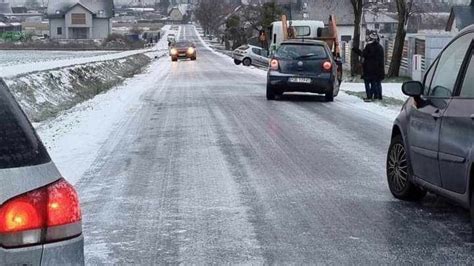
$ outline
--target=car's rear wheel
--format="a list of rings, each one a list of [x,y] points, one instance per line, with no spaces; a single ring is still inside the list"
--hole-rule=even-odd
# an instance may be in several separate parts
[[[275,100],[275,93],[274,89],[271,85],[267,84],[266,92],[266,96],[267,100]]]
[[[249,58],[244,58],[242,62],[244,66],[250,66],[252,64],[252,60]]]
[[[401,135],[398,135],[393,138],[388,151],[386,167],[387,177],[389,188],[394,197],[402,200],[413,201],[421,200],[426,194],[426,190],[420,188],[413,184],[410,177],[410,164],[405,146],[402,139]]]
[[[325,100],[328,102],[333,102],[334,100],[334,92],[332,89],[331,91],[326,93],[325,96]]]
[[[240,65],[242,62],[242,61],[235,59],[234,58],[234,62],[236,65]]]

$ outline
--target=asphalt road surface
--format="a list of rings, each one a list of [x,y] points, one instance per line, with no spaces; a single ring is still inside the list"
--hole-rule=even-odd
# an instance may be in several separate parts
[[[386,184],[385,161],[392,123],[373,112],[360,110],[337,99],[334,103],[324,103],[324,97],[288,95],[279,101],[265,101],[265,78],[223,59],[205,48],[199,40],[193,26],[182,26],[181,37],[198,43],[198,61],[181,61],[174,63],[167,57],[160,59],[155,72],[156,87],[142,95],[142,105],[125,116],[102,148],[95,164],[78,183],[83,205],[87,264],[230,263],[391,263],[424,262],[451,263],[473,262],[474,255],[468,212],[431,194],[420,203],[407,203],[393,199]]]

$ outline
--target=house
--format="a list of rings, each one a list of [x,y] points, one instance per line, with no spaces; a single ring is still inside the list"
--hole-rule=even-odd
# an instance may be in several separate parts
[[[299,10],[296,14],[292,15],[292,19],[296,19],[317,20],[325,22],[323,23],[328,23],[330,14],[335,16],[338,27],[339,34],[341,41],[350,41],[353,37],[354,29],[355,25],[354,23],[355,19],[354,14],[352,8],[351,0],[340,0],[336,1],[318,0],[307,0],[302,6],[302,12]]]
[[[50,38],[55,39],[105,39],[112,31],[112,22],[111,20],[114,15],[114,7],[113,0],[49,0],[47,11],[47,16],[49,20],[49,26]]]
[[[451,10],[446,29],[446,31],[453,32],[458,32],[465,28],[466,27],[472,24],[474,24],[474,0],[473,0],[470,6],[454,6]]]
[[[0,0],[0,14],[3,15],[7,15],[12,13],[12,9],[9,3],[5,2],[1,2]]]
[[[397,17],[391,16],[384,12],[379,11],[367,10],[363,11],[363,17],[362,19],[365,29],[369,31],[376,31],[381,34],[388,35],[395,34],[397,30],[398,22]]]
[[[178,5],[171,7],[168,13],[169,19],[169,20],[174,21],[183,21],[187,15],[187,5],[185,4],[178,4]]]

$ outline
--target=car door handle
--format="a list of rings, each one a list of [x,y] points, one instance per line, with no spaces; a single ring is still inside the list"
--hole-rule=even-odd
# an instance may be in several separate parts
[[[441,118],[441,114],[439,109],[437,110],[433,113],[432,112],[432,116],[434,119],[438,119]]]

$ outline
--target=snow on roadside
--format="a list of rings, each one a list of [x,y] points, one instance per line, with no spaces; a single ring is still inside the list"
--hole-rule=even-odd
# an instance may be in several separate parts
[[[404,101],[408,98],[407,96],[403,94],[401,89],[402,85],[401,83],[382,83],[383,91],[383,95],[389,97],[400,100]],[[343,83],[341,89],[341,90],[345,91],[360,92],[365,92],[365,87],[364,83]]]
[[[158,60],[152,63],[145,72],[127,80],[122,85],[111,89],[105,93],[101,94],[66,111],[54,119],[35,124],[38,133],[48,150],[54,162],[67,180],[73,184],[77,183],[83,175],[95,161],[101,147],[118,126],[120,121],[130,112],[140,107],[141,101],[140,97],[145,92],[156,85],[159,80],[163,78],[161,74],[166,72]],[[156,55],[163,53],[163,47],[167,47],[166,34],[153,49]]]

